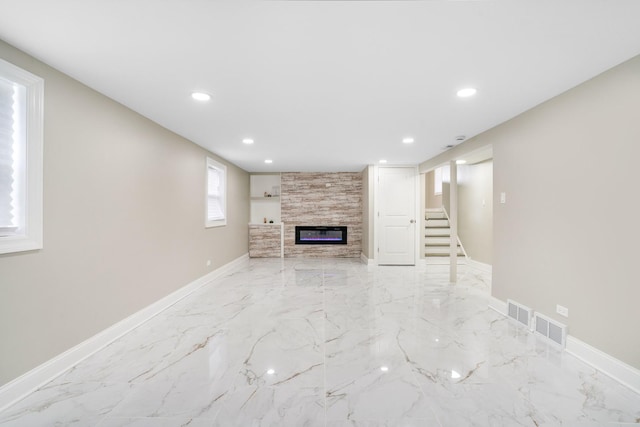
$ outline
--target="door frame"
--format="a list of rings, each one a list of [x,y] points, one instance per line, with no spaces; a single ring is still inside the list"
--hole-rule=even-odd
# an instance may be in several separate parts
[[[379,266],[379,239],[381,223],[379,219],[379,173],[380,169],[395,168],[409,168],[414,170],[414,193],[415,209],[414,216],[415,220],[414,241],[414,266],[420,262],[420,230],[422,226],[422,221],[420,220],[419,211],[421,202],[420,195],[420,184],[419,180],[420,176],[418,165],[374,165],[374,237],[373,235],[374,246],[375,264]]]

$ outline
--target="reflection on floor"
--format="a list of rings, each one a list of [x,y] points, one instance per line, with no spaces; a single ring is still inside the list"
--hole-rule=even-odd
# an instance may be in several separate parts
[[[488,308],[487,276],[461,267],[459,284],[449,286],[447,266],[407,267],[368,267],[355,260],[250,260],[242,270],[211,283],[73,368],[46,386],[0,414],[0,425],[39,426],[43,425],[122,426],[369,426],[598,426],[640,422],[640,396],[569,355],[559,351]]]

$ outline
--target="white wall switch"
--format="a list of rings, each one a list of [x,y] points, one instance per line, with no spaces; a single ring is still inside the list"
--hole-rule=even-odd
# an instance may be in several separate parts
[[[505,192],[501,192],[500,195],[500,202],[501,204],[505,204],[506,202],[506,194]]]

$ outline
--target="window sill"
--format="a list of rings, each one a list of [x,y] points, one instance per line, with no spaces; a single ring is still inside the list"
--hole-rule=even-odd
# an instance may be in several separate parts
[[[208,221],[205,223],[205,228],[212,228],[224,226],[228,225],[226,219],[222,220]]]
[[[7,254],[42,249],[43,245],[41,241],[23,236],[4,236],[0,238],[0,254]]]

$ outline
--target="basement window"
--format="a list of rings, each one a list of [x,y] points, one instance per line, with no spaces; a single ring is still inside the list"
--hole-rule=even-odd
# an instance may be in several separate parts
[[[0,60],[0,254],[42,249],[42,168],[44,80],[4,60]]]
[[[206,213],[206,227],[216,227],[226,225],[226,185],[227,181],[226,170],[226,166],[219,162],[211,158],[207,158],[206,168],[207,182]]]

